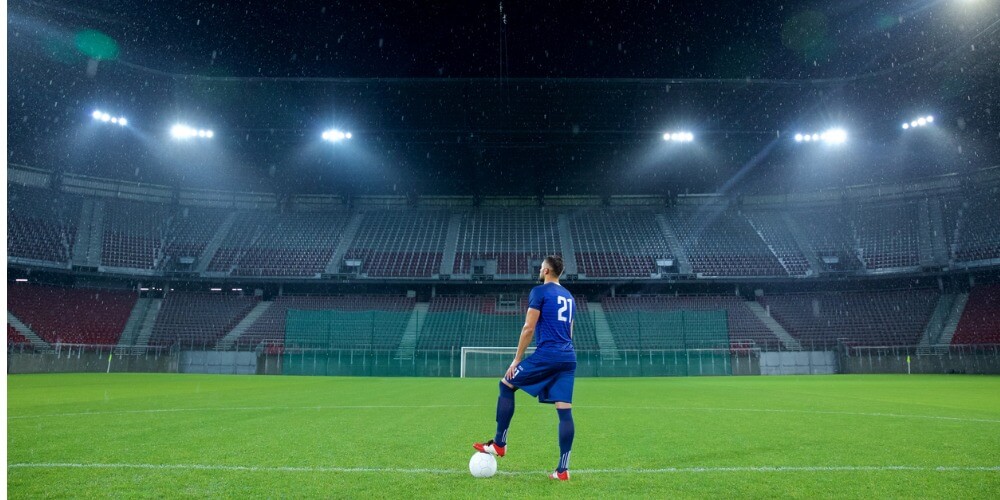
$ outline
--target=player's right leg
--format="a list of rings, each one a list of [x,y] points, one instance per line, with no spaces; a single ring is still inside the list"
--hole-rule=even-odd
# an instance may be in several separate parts
[[[560,459],[556,471],[549,476],[552,479],[560,480],[564,481],[569,480],[569,471],[568,471],[572,445],[575,433],[575,427],[571,410],[572,404],[565,402],[556,402],[555,404],[559,419],[559,424],[558,428],[559,434]]]
[[[496,415],[497,428],[495,437],[485,443],[474,443],[473,448],[480,452],[489,453],[498,457],[503,457],[506,453],[506,443],[507,434],[514,412],[514,393],[517,389],[511,383],[504,379],[501,379],[499,385],[499,392]]]

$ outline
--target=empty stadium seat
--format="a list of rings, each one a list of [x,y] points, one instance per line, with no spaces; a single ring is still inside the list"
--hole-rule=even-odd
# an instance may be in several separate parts
[[[559,253],[558,218],[556,214],[535,209],[482,209],[463,214],[458,237],[453,274],[471,274],[474,260],[495,260],[497,264],[497,275],[529,275],[537,272],[528,265],[533,260],[539,260],[548,255]]]
[[[163,237],[167,226],[168,215],[166,207],[160,204],[135,202],[118,200],[105,201],[104,212],[104,227],[101,260],[102,265],[107,266],[149,270],[157,268],[162,256]]]
[[[62,264],[68,263],[76,235],[77,219],[79,211],[79,199],[73,196],[61,195],[49,190],[25,187],[14,184],[8,184],[8,204],[7,209],[8,231],[7,248],[8,256]]]
[[[60,343],[111,345],[117,343],[138,297],[136,292],[119,290],[70,288],[33,284],[8,283],[8,310],[35,332],[38,336],[51,344]]]
[[[286,296],[276,298],[266,312],[259,317],[237,341],[240,346],[256,347],[261,344],[284,344],[288,347],[312,347],[354,349],[394,349],[398,347],[416,299],[398,296],[374,296],[356,295],[352,296]],[[333,317],[330,324],[336,328],[321,336],[315,333],[318,329],[306,327],[303,332],[287,332],[289,311],[335,311],[343,314]],[[291,345],[286,345],[286,332],[292,334]]]
[[[961,213],[957,226],[958,239],[954,257],[957,261],[967,262],[994,259],[1000,259],[1000,225],[997,220],[1000,209],[1000,196],[996,193],[982,193],[978,196],[969,197],[962,206]]]
[[[361,272],[369,277],[430,277],[439,273],[449,217],[447,211],[435,210],[384,210],[364,212],[360,230],[344,258],[363,260]]]
[[[347,213],[301,213],[283,214],[252,212],[244,212],[237,215],[235,222],[208,265],[208,271],[229,273],[235,276],[317,276],[324,271],[332,256],[348,218]]]
[[[172,345],[176,343],[187,345],[211,348],[260,302],[258,298],[218,293],[202,293],[172,292],[165,297],[153,328],[150,345]]]
[[[842,342],[850,345],[887,346],[917,345],[938,301],[939,293],[933,290],[898,290],[894,291],[865,291],[770,295],[761,298],[761,303],[768,307],[772,316],[797,340],[806,348],[832,348]]]
[[[694,272],[709,277],[727,277],[786,276],[790,273],[783,267],[776,256],[744,217],[731,209],[707,208],[702,210],[682,209],[669,213],[668,217],[687,255]]]
[[[645,296],[607,297],[601,300],[617,346],[624,349],[675,349],[684,347],[725,347],[729,345],[744,345],[751,343],[758,347],[773,349],[780,347],[780,341],[752,312],[741,298],[733,296],[672,296],[651,295]],[[701,328],[702,336],[679,339],[683,328],[672,315],[662,314],[658,317],[654,313],[674,313],[683,311],[700,312],[725,311],[727,330],[720,346],[718,335]],[[711,325],[712,319],[696,316],[696,321]]]
[[[462,347],[516,347],[527,310],[527,295],[518,298],[516,307],[500,311],[497,306],[499,297],[495,295],[475,295],[471,296],[437,296],[430,301],[428,315],[418,338],[417,349],[458,349]],[[574,347],[578,350],[594,350],[598,349],[593,320],[584,300],[578,300],[575,306],[573,332]]]
[[[647,277],[659,271],[655,260],[672,258],[672,254],[653,212],[641,209],[616,208],[581,210],[570,215],[570,228],[574,246],[578,272],[589,277]]]
[[[1000,344],[1000,285],[977,285],[970,291],[966,305],[952,340],[952,345],[977,344]]]

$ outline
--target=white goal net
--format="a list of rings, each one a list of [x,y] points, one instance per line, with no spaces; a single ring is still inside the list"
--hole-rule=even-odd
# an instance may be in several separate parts
[[[502,377],[516,354],[516,347],[461,347],[460,377]],[[535,351],[535,347],[527,347],[525,357]]]

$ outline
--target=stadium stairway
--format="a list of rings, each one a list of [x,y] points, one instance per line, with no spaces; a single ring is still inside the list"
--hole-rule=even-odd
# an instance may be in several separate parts
[[[204,248],[197,263],[196,272],[201,273],[206,271],[211,262],[212,258],[218,250],[227,235],[237,219],[238,212],[234,211],[229,213],[216,232],[211,238]]]
[[[942,294],[926,327],[918,344],[918,353],[928,354],[933,351],[946,352],[957,327],[968,299],[968,294]],[[936,348],[933,346],[941,346]]]
[[[808,263],[813,276],[818,276],[823,269],[815,250],[809,243],[809,239],[805,237],[798,225],[795,222],[793,218],[787,211],[783,213],[783,218],[788,228],[794,242],[798,247]]]
[[[933,230],[933,222],[931,216],[929,203],[927,197],[918,201],[918,232],[917,236],[918,240],[918,262],[923,267],[929,267],[935,265],[935,254],[932,234]]]
[[[29,327],[9,311],[8,312],[8,323],[15,328],[14,329],[28,340],[36,351],[45,352],[52,351],[52,346],[42,339]]]
[[[458,213],[454,213],[450,216],[445,239],[445,244],[441,264],[439,270],[439,275],[448,275],[453,274],[459,235],[461,229],[462,219],[462,214]]]
[[[785,261],[779,253],[775,249],[771,242],[765,235],[763,231],[758,226],[751,217],[747,216],[745,213],[741,213],[742,217],[753,230],[764,244],[768,250],[778,262],[787,275],[792,276],[793,274],[789,269]]]
[[[343,231],[331,257],[326,266],[325,271],[326,274],[336,274],[340,272],[341,264],[348,250],[353,242],[362,222],[363,217],[363,213],[354,213],[350,218],[345,226]]]
[[[133,346],[138,347],[143,347],[148,346],[149,339],[151,338],[156,320],[162,307],[163,299],[149,299],[149,303],[144,314]]]
[[[237,339],[245,333],[257,320],[261,316],[274,304],[270,301],[261,301],[229,332],[217,343],[215,350],[228,350],[232,349]]]
[[[679,274],[686,275],[692,274],[692,267],[690,261],[686,252],[681,244],[679,239],[668,222],[663,214],[657,214],[656,217],[657,222],[672,254],[677,260],[676,265]]]
[[[396,360],[409,360],[413,359],[418,336],[418,332],[422,331],[429,309],[429,303],[425,302],[416,303],[403,333],[396,355]]]
[[[951,343],[965,309],[969,296],[967,293],[956,294],[955,299],[951,307],[949,315],[945,323],[937,343],[939,345],[937,354],[942,354],[947,353],[948,347]]]
[[[73,241],[72,249],[70,259],[72,264],[77,265],[85,265],[87,261],[87,251],[91,232],[90,223],[91,214],[93,210],[94,201],[86,198],[82,203],[80,210],[75,241]]]
[[[942,213],[941,200],[937,198],[932,198],[929,202],[930,229],[929,234],[932,238],[932,243],[933,261],[939,265],[943,266],[948,264],[950,260],[950,252],[947,244],[948,240],[947,233],[947,229],[944,223],[944,218]]]
[[[146,298],[139,298],[136,301],[120,336],[117,347],[122,348],[133,346],[149,309],[150,299]]]
[[[758,302],[752,301],[746,301],[745,303],[748,307],[762,322],[781,342],[784,349],[798,351],[802,349],[801,344],[790,335]]]
[[[599,302],[588,302],[587,307],[594,320],[595,336],[600,349],[602,358],[606,360],[618,360],[618,349],[613,336],[610,325],[603,309],[603,305]]]
[[[574,275],[578,274],[578,264],[576,260],[575,245],[573,241],[569,217],[566,213],[558,215],[557,221],[560,246],[564,263],[564,274],[570,275]]]
[[[104,202],[99,200],[85,200],[81,209],[76,237],[73,247],[71,260],[74,265],[96,268],[100,267],[103,243]]]

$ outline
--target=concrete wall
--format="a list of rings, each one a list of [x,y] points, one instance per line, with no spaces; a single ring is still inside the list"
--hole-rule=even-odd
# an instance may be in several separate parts
[[[801,351],[799,352],[765,352],[760,354],[760,375],[824,374],[836,373],[836,360],[835,353],[831,351]]]
[[[107,372],[109,366],[107,353],[73,351],[69,352],[65,350],[59,353],[20,353],[16,352],[8,353],[8,373],[16,374],[39,373],[95,372]],[[141,355],[113,355],[110,365],[110,372],[163,372],[174,373],[178,371],[178,354],[163,353],[158,355],[152,353]]]
[[[252,352],[208,351],[183,351],[180,355],[180,373],[230,374],[255,374],[257,370],[257,355]]]
[[[910,373],[919,374],[946,374],[950,373],[971,374],[1000,374],[1000,356],[987,353],[950,353],[941,355],[933,354],[910,354]],[[872,373],[907,373],[906,354],[902,353],[898,355],[891,354],[879,356],[873,353],[869,355],[855,356],[840,355],[839,360],[840,373],[851,373],[855,374]]]

